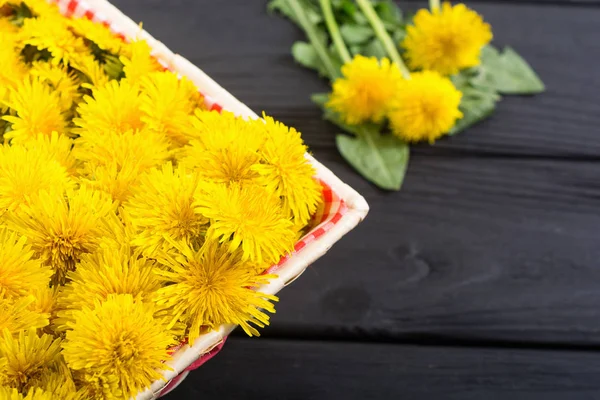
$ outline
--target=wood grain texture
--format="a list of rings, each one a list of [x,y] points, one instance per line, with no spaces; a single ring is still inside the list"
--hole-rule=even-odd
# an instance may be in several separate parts
[[[272,325],[263,334],[281,337],[302,336],[403,341],[477,340],[598,345],[600,341],[600,301],[597,234],[600,218],[597,212],[600,190],[595,181],[600,171],[598,163],[466,157],[416,157],[412,160],[404,190],[399,195],[380,192],[354,175],[335,155],[322,160],[366,197],[372,207],[368,219],[283,292]]]
[[[378,399],[392,399],[497,400],[509,398],[513,400],[545,399],[591,400],[600,397],[600,384],[597,379],[600,369],[597,355],[579,352],[558,351],[503,350],[479,348],[471,349],[440,347],[397,346],[370,344],[260,340],[231,340],[220,355],[198,370],[191,373],[178,389],[165,400],[188,399],[279,399],[283,400]]]

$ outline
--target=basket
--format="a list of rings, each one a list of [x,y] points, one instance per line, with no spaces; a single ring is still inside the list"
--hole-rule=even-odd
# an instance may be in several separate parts
[[[326,253],[334,243],[360,223],[367,215],[369,208],[364,198],[311,156],[305,154],[317,171],[316,177],[322,185],[323,204],[314,217],[311,230],[295,246],[294,251],[267,271],[278,275],[270,283],[257,289],[266,294],[275,294],[299,277],[309,265]],[[199,89],[211,110],[226,110],[246,118],[259,118],[256,114],[186,59],[172,52],[163,44],[155,39],[106,0],[47,0],[58,5],[64,16],[85,17],[109,26],[112,31],[126,39],[145,39],[153,50],[153,54],[166,68],[190,79]],[[154,382],[150,389],[138,394],[136,399],[150,399],[160,397],[170,392],[193,370],[198,368],[218,353],[224,344],[227,336],[236,326],[232,325],[223,325],[217,330],[206,333],[196,340],[193,346],[183,343],[173,349],[173,358],[168,364],[173,370],[164,372],[164,380]]]

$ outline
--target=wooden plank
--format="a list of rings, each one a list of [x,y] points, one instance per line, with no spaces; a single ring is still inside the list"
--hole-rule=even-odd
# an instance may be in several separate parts
[[[335,246],[299,279],[283,291],[272,326],[264,331],[266,336],[289,337],[323,337],[428,342],[444,340],[471,340],[556,343],[594,345],[600,344],[600,277],[598,240],[600,187],[594,183],[600,171],[600,165],[593,162],[560,162],[533,160],[460,157],[414,157],[402,193],[384,193],[374,188],[353,173],[337,156],[319,152],[318,156],[348,183],[365,195],[371,206],[371,212],[364,223]]]
[[[600,121],[600,93],[597,89],[598,77],[595,60],[600,59],[600,48],[597,44],[600,37],[600,7],[567,7],[555,5],[518,4],[511,2],[472,3],[493,24],[496,45],[513,45],[533,66],[547,84],[548,92],[534,98],[509,97],[503,101],[494,117],[461,136],[439,142],[434,151],[453,151],[474,153],[532,155],[563,157],[587,156],[596,158],[600,156],[600,142],[597,138]],[[174,50],[189,58],[257,112],[264,110],[299,128],[312,146],[334,146],[334,128],[320,121],[320,113],[309,101],[310,93],[326,91],[328,86],[312,72],[295,65],[289,52],[292,43],[303,38],[301,32],[286,20],[266,14],[265,1],[232,0],[219,2],[204,0],[187,1],[183,0],[114,0],[115,4],[134,19],[144,22],[144,27]],[[414,8],[427,3],[410,1],[409,7]]]
[[[591,400],[600,397],[600,384],[597,378],[600,368],[597,354],[567,351],[399,346],[330,342],[298,342],[261,339],[255,340],[236,340],[232,339],[218,356],[190,375],[166,400],[185,399],[285,399],[289,400],[374,399],[462,399],[498,399]]]

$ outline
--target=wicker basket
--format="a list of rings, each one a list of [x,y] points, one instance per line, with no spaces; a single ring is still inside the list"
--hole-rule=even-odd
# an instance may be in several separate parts
[[[306,156],[317,170],[317,176],[323,187],[323,205],[314,218],[312,230],[296,244],[294,252],[283,259],[268,271],[279,276],[267,285],[257,289],[268,294],[275,294],[302,274],[308,266],[327,252],[335,242],[359,224],[368,214],[368,205],[363,197],[339,179],[329,170],[308,154]],[[259,118],[255,113],[220,86],[197,67],[181,56],[173,53],[163,44],[154,38],[107,1],[103,0],[47,0],[57,4],[64,16],[86,17],[94,21],[106,24],[116,33],[127,39],[145,39],[153,50],[153,55],[167,68],[193,81],[205,97],[209,107],[214,110],[224,109],[246,118]],[[215,355],[222,347],[228,334],[236,327],[232,325],[224,325],[217,330],[204,334],[191,346],[183,343],[173,350],[173,359],[168,363],[172,370],[164,373],[165,380],[155,382],[150,389],[137,395],[136,399],[148,399],[160,397],[171,391],[193,370],[199,367]]]

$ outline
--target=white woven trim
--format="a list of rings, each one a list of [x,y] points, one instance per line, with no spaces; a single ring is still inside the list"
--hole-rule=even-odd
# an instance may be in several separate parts
[[[343,182],[332,172],[307,153],[306,156],[317,171],[317,177],[329,185],[345,202],[348,208],[342,219],[320,238],[307,244],[301,252],[290,257],[277,273],[278,277],[268,284],[258,289],[266,294],[275,294],[296,278],[311,264],[323,255],[341,238],[360,223],[367,215],[369,207],[365,199],[352,188]],[[173,53],[163,44],[155,39],[106,0],[87,0],[86,7],[103,16],[120,32],[130,39],[145,39],[153,49],[153,53],[164,62],[174,71],[189,78],[205,95],[228,111],[247,118],[259,118],[254,112],[228,92],[197,67],[181,56]],[[164,372],[165,381],[157,381],[147,390],[136,396],[137,400],[152,399],[165,386],[167,382],[177,376],[202,355],[219,343],[234,329],[235,325],[224,325],[217,330],[203,335],[196,341],[193,347],[185,346],[179,350],[168,364],[174,370]]]

